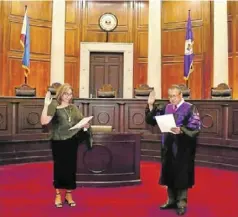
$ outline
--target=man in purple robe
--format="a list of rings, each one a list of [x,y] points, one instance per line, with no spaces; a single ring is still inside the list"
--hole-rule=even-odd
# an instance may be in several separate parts
[[[145,112],[146,118],[146,122],[151,125],[155,126],[156,124],[155,116],[166,114],[173,114],[174,116],[177,127],[171,129],[172,133],[164,133],[162,137],[161,156],[161,160],[162,166],[159,183],[163,185],[167,186],[168,200],[165,204],[160,207],[160,209],[176,209],[178,215],[182,215],[185,214],[187,205],[187,196],[188,188],[191,188],[194,184],[194,166],[196,147],[196,140],[201,128],[201,124],[198,111],[194,105],[184,101],[180,87],[174,84],[168,91],[170,103],[165,106],[157,105],[155,103],[155,93],[152,91],[148,99],[148,104]]]

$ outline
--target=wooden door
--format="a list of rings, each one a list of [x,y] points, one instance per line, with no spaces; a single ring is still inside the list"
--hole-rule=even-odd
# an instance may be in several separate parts
[[[94,52],[90,53],[90,94],[94,99],[96,96],[96,91],[100,88],[105,84],[111,84],[113,88],[117,90],[117,97],[122,98],[123,96],[123,53],[92,53]]]

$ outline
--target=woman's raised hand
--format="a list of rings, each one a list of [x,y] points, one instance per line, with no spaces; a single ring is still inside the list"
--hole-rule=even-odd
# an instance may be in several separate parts
[[[52,100],[51,94],[50,91],[48,91],[45,96],[44,104],[47,106],[49,106],[51,104]]]

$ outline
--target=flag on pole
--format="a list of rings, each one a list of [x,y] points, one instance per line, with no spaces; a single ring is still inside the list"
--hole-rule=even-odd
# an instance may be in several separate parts
[[[26,78],[30,72],[30,31],[29,20],[27,14],[27,10],[26,8],[25,13],[23,23],[21,31],[20,40],[20,42],[24,50],[24,52],[22,60],[22,67],[23,67],[25,71],[24,73]]]
[[[193,65],[193,56],[194,58],[193,49],[193,45],[194,41],[193,40],[192,25],[190,15],[190,11],[189,11],[187,24],[186,35],[185,46],[184,63],[184,79],[187,80],[188,80],[190,75],[193,71],[194,70]]]

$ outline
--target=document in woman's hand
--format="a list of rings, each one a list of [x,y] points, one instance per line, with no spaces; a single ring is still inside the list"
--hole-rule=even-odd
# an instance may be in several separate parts
[[[88,116],[90,117],[86,117],[84,118],[78,123],[69,129],[70,130],[76,129],[80,129],[84,127],[93,117],[94,116]]]
[[[176,127],[176,125],[173,114],[167,114],[165,115],[155,116],[156,121],[162,133],[167,132],[169,132],[174,133],[170,129]]]

